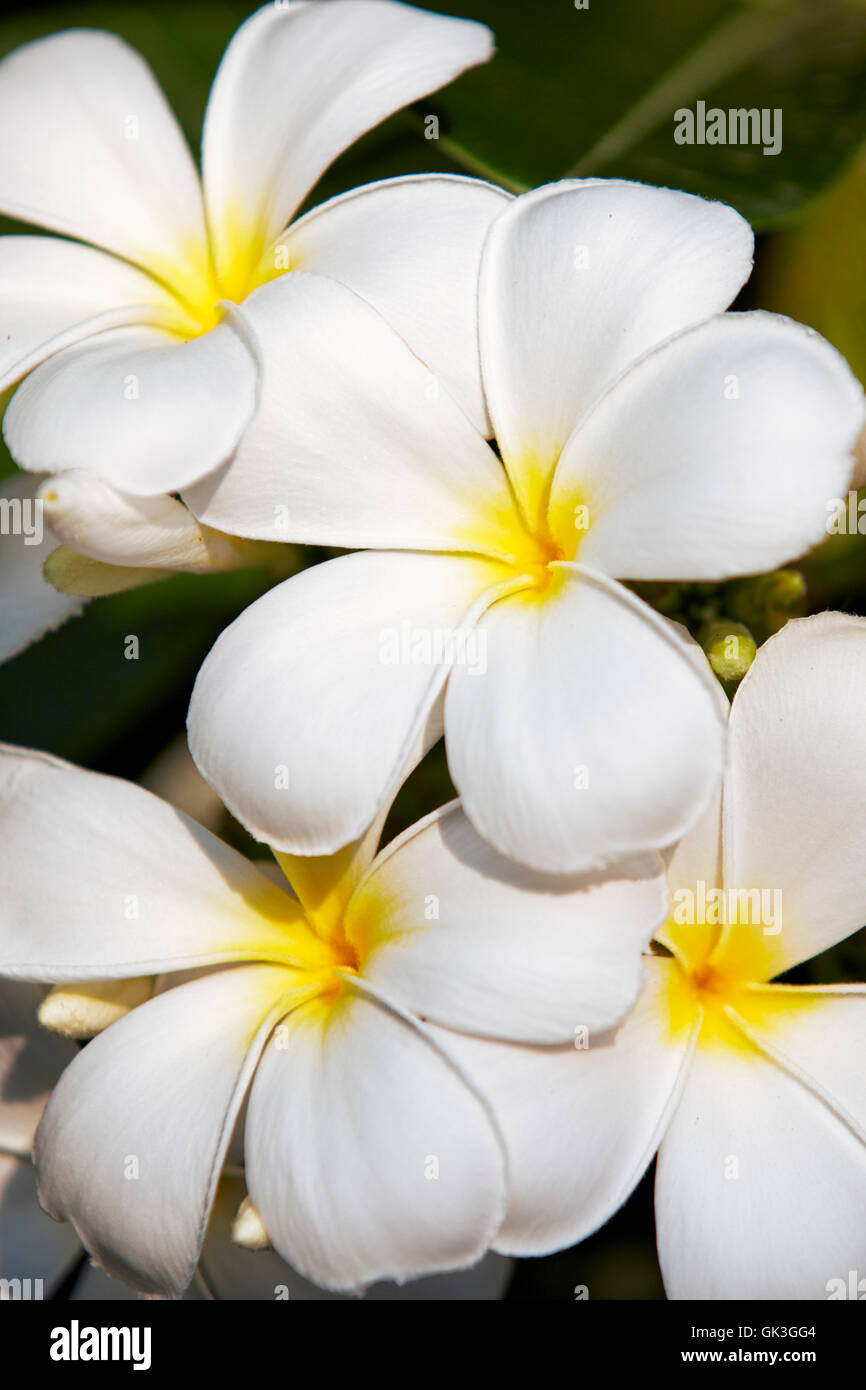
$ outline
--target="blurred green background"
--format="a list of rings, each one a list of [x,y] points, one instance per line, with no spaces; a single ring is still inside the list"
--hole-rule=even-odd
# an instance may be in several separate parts
[[[440,169],[480,174],[517,191],[566,175],[632,178],[731,201],[760,231],[755,275],[736,307],[767,307],[812,323],[846,354],[862,380],[866,371],[866,0],[652,0],[534,0],[446,0],[424,7],[487,21],[496,33],[498,52],[493,62],[397,115],[359,141],[323,176],[311,203],[375,178]],[[138,779],[181,734],[194,675],[220,630],[271,582],[254,570],[204,578],[180,577],[91,603],[83,615],[0,669],[0,732],[5,740],[45,749],[101,771]],[[3,4],[0,8],[0,55],[29,40],[69,26],[102,27],[121,34],[144,54],[156,72],[196,154],[207,91],[226,42],[253,6],[233,0],[149,0],[145,3]],[[866,615],[866,535],[833,536],[807,559],[779,576],[719,586],[642,586],[647,598],[699,634],[711,623],[743,623],[759,643],[790,616],[834,606]],[[525,1300],[571,1300],[583,1285],[592,1299],[651,1299],[664,1297],[654,1250],[651,1173],[608,1226],[574,1250],[519,1264],[508,1297]],[[783,148],[773,157],[752,146],[675,144],[674,111],[702,100],[709,106],[781,109]],[[389,836],[453,794],[441,748],[428,757],[401,793],[387,828]],[[866,979],[866,945],[862,934],[800,972],[800,980]],[[219,830],[251,854],[262,852],[226,814]],[[140,660],[124,660],[124,637],[139,636]],[[439,116],[440,139],[425,139],[425,116]],[[15,466],[0,453],[0,474]],[[0,218],[0,231],[19,230]]]

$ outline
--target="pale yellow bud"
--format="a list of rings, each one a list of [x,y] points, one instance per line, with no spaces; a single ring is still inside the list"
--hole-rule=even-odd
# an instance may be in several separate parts
[[[150,997],[153,987],[153,977],[138,977],[133,979],[87,982],[56,986],[47,994],[38,1011],[39,1022],[46,1028],[69,1038],[82,1040],[92,1038]]]

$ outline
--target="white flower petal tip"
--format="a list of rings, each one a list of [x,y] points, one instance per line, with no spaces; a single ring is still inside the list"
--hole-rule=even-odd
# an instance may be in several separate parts
[[[483,24],[437,15],[391,0],[331,0],[328,4],[264,6],[241,26],[225,53],[210,94],[203,134],[203,178],[210,222],[214,230],[214,256],[220,275],[229,275],[237,259],[238,218],[250,220],[260,252],[266,250],[289,222],[303,198],[334,158],[360,135],[409,102],[449,82],[467,68],[489,60],[493,51],[493,36]],[[261,139],[262,130],[273,129],[276,138]]]
[[[852,453],[866,410],[863,390],[839,353],[815,332],[780,316],[758,312],[721,314],[662,345],[629,370],[576,428],[564,447],[553,480],[549,519],[557,535],[573,528],[577,504],[589,519],[578,555],[583,562],[625,579],[717,580],[773,568],[797,558],[826,535],[828,500],[844,491],[852,465]]]
[[[74,470],[45,480],[38,492],[45,519],[55,536],[72,550],[107,565],[176,570],[198,573],[234,568],[247,562],[236,542],[199,524],[184,505],[170,496],[143,498],[123,494],[94,474]]]
[[[502,1298],[514,1269],[514,1262],[492,1252],[466,1270],[421,1278],[402,1284],[379,1282],[349,1294],[331,1293],[305,1279],[272,1249],[251,1251],[235,1244],[231,1237],[232,1224],[244,1191],[244,1182],[238,1177],[224,1177],[220,1184],[199,1267],[199,1273],[215,1298],[232,1300],[340,1301],[363,1298],[367,1301],[496,1301]]]
[[[574,425],[600,395],[636,360],[671,336],[724,310],[750,274],[754,239],[749,225],[730,207],[680,192],[615,180],[557,182],[518,197],[494,224],[484,250],[479,297],[480,329],[485,385],[496,434],[506,466],[531,516],[541,501],[544,474],[551,471]]]
[[[475,1264],[491,1245],[506,1205],[504,1153],[492,1114],[459,1067],[410,1015],[384,1002],[360,980],[354,980],[337,1009],[324,1009],[319,1001],[299,1008],[287,1019],[282,1045],[265,1048],[252,1088],[247,1118],[246,1173],[250,1194],[278,1252],[306,1277],[326,1290],[355,1292],[380,1279],[404,1281]],[[309,1118],[303,1129],[289,1118],[301,1112]],[[330,1160],[340,1150],[339,1172]],[[401,1212],[399,1227],[392,1219],[396,1206]],[[360,1189],[366,1194],[363,1204],[355,1199]]]
[[[256,366],[246,346],[228,322],[186,343],[160,329],[136,326],[109,330],[46,360],[22,382],[8,406],[3,423],[4,438],[14,458],[24,469],[91,470],[124,492],[145,496],[177,491],[196,482],[231,455],[256,407]]]

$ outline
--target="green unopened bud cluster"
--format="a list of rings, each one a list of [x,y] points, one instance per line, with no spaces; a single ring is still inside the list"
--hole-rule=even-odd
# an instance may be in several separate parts
[[[698,639],[705,652],[716,675],[725,682],[739,681],[747,672],[756,655],[757,645],[750,631],[744,624],[731,621],[719,620],[704,625],[698,635]]]

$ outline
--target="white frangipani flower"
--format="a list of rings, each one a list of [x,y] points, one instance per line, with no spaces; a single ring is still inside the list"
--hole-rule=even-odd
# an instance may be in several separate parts
[[[439,372],[482,429],[486,422],[478,371],[474,290],[482,237],[508,194],[475,180],[435,175],[392,179],[336,198],[285,228],[324,170],[357,137],[408,102],[442,85],[492,54],[491,32],[481,24],[434,15],[390,0],[317,0],[264,7],[242,25],[226,51],[211,92],[203,130],[201,183],[179,128],[145,62],[119,38],[99,31],[73,30],[29,43],[0,61],[0,211],[61,235],[0,237],[0,292],[4,309],[0,362],[0,391],[24,377],[5,414],[4,435],[18,464],[36,472],[89,468],[130,494],[153,495],[193,483],[230,456],[256,406],[257,348],[238,327],[233,307],[256,287],[295,269],[349,284],[387,316],[419,355]]]
[[[30,1155],[34,1134],[50,1090],[76,1053],[74,1048],[35,1023],[45,988],[0,979],[0,1280],[4,1281],[0,1297],[50,1298],[67,1278],[72,1281],[67,1296],[71,1301],[136,1299],[141,1295],[84,1259],[84,1250],[71,1224],[52,1221],[39,1207]],[[232,1221],[243,1201],[244,1185],[241,1175],[225,1175],[219,1185],[196,1276],[185,1297],[195,1299],[268,1300],[283,1297],[296,1301],[323,1301],[344,1297],[321,1290],[298,1274],[271,1250],[251,1253],[231,1240]],[[374,1284],[365,1295],[369,1301],[416,1299],[495,1300],[502,1295],[512,1272],[513,1261],[492,1253],[471,1269],[416,1281],[403,1287],[392,1284]]]
[[[850,1271],[866,1272],[866,984],[797,985],[784,982],[785,972],[849,936],[866,922],[866,835],[862,808],[866,791],[866,620],[836,613],[792,622],[762,648],[733,701],[723,800],[678,847],[669,869],[673,913],[659,937],[674,956],[648,956],[641,998],[618,1032],[591,1040],[587,1050],[503,1048],[455,1037],[447,1044],[492,1101],[506,1137],[511,1185],[508,1212],[495,1246],[516,1255],[537,1254],[576,1243],[600,1226],[624,1202],[658,1149],[655,1187],[658,1249],[667,1295],[676,1299],[826,1299],[849,1284]]]
[[[250,296],[241,312],[265,362],[259,410],[233,461],[184,495],[204,523],[247,537],[273,539],[278,515],[288,540],[366,549],[306,571],[256,602],[222,635],[200,672],[190,710],[191,749],[204,774],[257,837],[287,852],[327,853],[358,836],[386,799],[415,739],[433,742],[444,728],[450,771],[471,822],[500,852],[543,871],[574,871],[677,840],[705,810],[721,775],[723,727],[710,668],[675,630],[617,580],[716,580],[776,567],[822,537],[828,496],[848,478],[864,395],[839,354],[807,329],[775,315],[722,313],[751,268],[752,232],[734,210],[690,195],[623,182],[558,183],[514,200],[493,225],[482,256],[479,309],[483,376],[502,463],[443,388],[375,311],[343,286],[297,274]],[[288,788],[274,778],[274,752],[288,771]],[[334,375],[319,373],[326,353]]]
[[[6,747],[0,758],[0,818],[4,853],[0,974],[64,986],[50,996],[50,1019],[60,1027],[65,999],[77,1033],[83,1031],[82,983],[196,972],[138,1006],[93,1039],[67,1069],[49,1101],[35,1144],[41,1198],[49,1212],[71,1220],[98,1264],[144,1291],[179,1294],[191,1280],[221,1169],[246,1094],[243,1149],[248,1193],[276,1251],[319,1286],[349,1290],[380,1278],[403,1279],[472,1264],[483,1256],[504,1215],[505,1175],[499,1132],[489,1111],[420,1019],[491,1038],[551,1045],[615,1023],[630,1006],[639,985],[640,952],[665,916],[664,873],[657,855],[631,859],[609,874],[557,880],[518,868],[484,844],[455,802],[410,829],[373,859],[381,819],[359,843],[326,860],[279,857],[298,898],[188,818],[134,785],[75,769],[48,757]],[[102,989],[94,1005],[97,1025],[105,1019]]]

